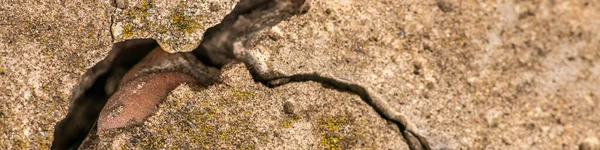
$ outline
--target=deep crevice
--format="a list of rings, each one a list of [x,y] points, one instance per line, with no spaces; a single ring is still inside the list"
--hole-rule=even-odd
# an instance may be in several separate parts
[[[151,50],[158,45],[155,40],[130,40],[125,42],[117,43],[115,45],[106,58],[98,63],[93,67],[87,70],[82,79],[74,88],[72,92],[70,107],[66,116],[55,126],[54,137],[52,144],[52,149],[77,149],[85,139],[94,126],[96,122],[100,112],[106,103],[108,99],[114,92],[106,89],[117,89],[118,83],[113,81],[120,81],[127,69],[128,70],[136,64]]]
[[[119,82],[128,71],[153,49],[158,46],[155,40],[149,39],[142,40],[129,40],[115,44],[107,57],[86,72],[81,82],[74,88],[69,111],[66,117],[56,125],[52,149],[77,149],[85,139],[90,131],[94,128],[100,112],[110,96],[116,92]],[[261,30],[272,26],[292,16],[304,13],[310,8],[310,0],[242,0],[219,24],[208,29],[204,34],[200,46],[191,52],[201,63],[220,69],[237,57],[233,43],[250,39],[253,34]],[[431,149],[426,139],[413,131],[407,128],[405,122],[401,122],[396,118],[391,118],[381,108],[380,104],[375,104],[372,97],[366,89],[359,85],[321,76],[317,74],[299,74],[274,78],[266,78],[249,68],[254,79],[269,87],[274,87],[293,82],[315,81],[333,87],[339,91],[357,94],[383,118],[396,124],[411,149]],[[111,16],[111,36],[113,21]]]

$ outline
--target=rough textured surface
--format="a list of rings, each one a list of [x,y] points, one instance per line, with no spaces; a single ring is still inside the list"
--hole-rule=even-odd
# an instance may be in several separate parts
[[[263,147],[278,148],[306,148],[311,149],[328,147],[335,148],[369,148],[386,147],[394,149],[405,149],[406,145],[402,142],[402,137],[396,133],[394,127],[388,124],[362,102],[359,97],[329,89],[321,89],[318,84],[310,83],[285,86],[286,90],[277,89],[273,90],[254,83],[242,65],[236,65],[222,75],[226,78],[223,84],[203,89],[199,89],[194,86],[181,86],[173,92],[167,100],[159,106],[159,111],[140,127],[135,127],[99,133],[99,141],[92,140],[89,148],[95,148],[102,149],[113,146],[138,147],[143,149],[166,147],[220,149]],[[305,105],[300,106],[298,115],[286,114],[283,110],[284,100],[291,100]],[[319,95],[316,101],[311,95]],[[320,98],[329,96],[333,98]]]
[[[164,1],[142,0],[118,0],[112,5],[123,7],[117,7],[112,16],[111,32],[115,42],[131,39],[144,38],[155,38],[165,51],[173,53],[190,51],[197,47],[202,38],[204,31],[220,22],[223,17],[230,11],[238,0],[221,0],[195,1]]]
[[[388,102],[407,115],[437,148],[512,149],[575,149],[600,136],[600,37],[600,21],[592,18],[600,18],[600,1],[588,0],[557,1],[547,0],[517,1],[421,0],[340,0],[336,1],[315,0],[309,13],[281,24],[258,37],[256,51],[262,52],[270,66],[289,72],[322,71],[341,77],[366,83],[390,98]],[[401,136],[356,96],[331,90],[314,83],[300,83],[269,89],[251,81],[248,74],[241,65],[231,65],[222,76],[222,83],[207,89],[198,89],[193,86],[181,86],[159,107],[159,112],[143,125],[102,134],[89,144],[89,148],[106,146],[114,143],[116,148],[156,148],[164,146],[175,146],[214,148],[258,147],[263,148],[358,148],[368,147],[406,149]],[[85,69],[104,58],[113,41],[111,35],[111,16],[119,16],[111,1],[87,2],[3,2],[0,6],[0,102],[0,149],[42,149],[48,147],[52,136],[53,125],[66,114],[71,89]],[[294,101],[296,116],[285,113],[284,107],[285,101]],[[128,1],[128,8],[138,3]]]
[[[168,95],[170,90],[174,89],[182,83],[194,83],[194,78],[186,74],[175,72],[173,73],[159,73],[153,74],[136,79],[123,86],[120,91],[116,92],[107,103],[100,115],[97,125],[99,130],[125,127],[130,124],[136,124],[141,123],[155,112],[155,106],[161,103],[164,98]]]

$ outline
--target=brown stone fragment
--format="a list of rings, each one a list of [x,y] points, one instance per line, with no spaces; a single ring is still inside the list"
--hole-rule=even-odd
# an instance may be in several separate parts
[[[101,113],[99,118],[98,125],[99,130],[126,127],[124,126],[140,123],[146,118],[156,111],[157,105],[161,103],[171,91],[181,84],[184,83],[194,83],[195,79],[188,74],[177,72],[167,72],[165,73],[156,73],[136,78],[119,89],[108,101]]]
[[[119,84],[119,88],[110,98],[100,114],[98,125],[99,130],[125,127],[128,125],[141,123],[149,116],[156,111],[156,107],[167,97],[170,92],[183,83],[196,83],[197,81],[191,74],[175,71],[169,71],[163,72],[159,71],[161,67],[166,64],[172,67],[181,65],[186,61],[181,54],[171,54],[167,53],[158,46],[147,55],[124,75]],[[155,72],[157,73],[144,73],[144,71]]]

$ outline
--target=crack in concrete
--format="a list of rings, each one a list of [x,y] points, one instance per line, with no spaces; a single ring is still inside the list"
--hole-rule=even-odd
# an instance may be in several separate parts
[[[52,149],[78,149],[89,133],[94,129],[100,113],[110,96],[114,94],[120,81],[128,70],[129,70],[154,48],[159,45],[153,40],[146,39],[142,40],[129,40],[128,42],[116,43],[111,51],[106,58],[98,63],[93,67],[87,70],[82,79],[73,89],[68,112],[64,119],[56,124],[54,134],[54,139],[52,143]]]
[[[270,88],[278,87],[287,83],[312,81],[331,86],[339,91],[357,94],[383,118],[393,123],[398,127],[410,149],[416,150],[425,149],[431,149],[427,139],[416,132],[416,127],[402,114],[394,110],[381,95],[374,92],[367,86],[335,77],[331,75],[314,72],[306,73],[288,74],[269,67],[254,54],[247,50],[243,43],[248,40],[260,30],[271,27],[295,15],[306,13],[310,7],[310,0],[242,0],[235,7],[218,25],[207,29],[200,45],[193,51],[184,55],[194,55],[201,65],[221,71],[222,67],[234,60],[241,59],[247,67],[255,81],[257,81]],[[110,97],[118,91],[120,84],[126,75],[134,66],[145,62],[141,60],[154,49],[159,46],[155,40],[148,39],[132,40],[116,43],[107,57],[86,72],[82,80],[73,90],[70,107],[67,116],[56,125],[52,149],[77,149],[94,128],[100,114]],[[201,80],[218,79],[218,74],[204,73],[201,77],[195,76]],[[111,15],[111,31],[113,21]]]
[[[430,145],[425,137],[416,132],[416,126],[409,121],[404,115],[394,110],[381,95],[375,93],[372,89],[354,82],[338,78],[332,75],[315,72],[289,74],[270,68],[268,68],[264,61],[258,61],[254,55],[249,54],[242,60],[251,73],[253,79],[271,88],[274,88],[283,85],[296,82],[305,82],[312,81],[333,87],[337,90],[343,92],[348,92],[359,95],[363,101],[364,101],[370,106],[383,118],[394,123],[399,129],[409,146],[409,148],[413,150],[430,149]]]
[[[116,7],[112,9],[114,9],[110,15],[110,19],[109,17],[110,21],[109,30],[111,36],[112,42],[116,41],[115,36],[113,30],[114,20],[114,16],[119,8],[118,8],[115,6]],[[117,2],[116,1],[116,0],[114,0],[115,5]]]

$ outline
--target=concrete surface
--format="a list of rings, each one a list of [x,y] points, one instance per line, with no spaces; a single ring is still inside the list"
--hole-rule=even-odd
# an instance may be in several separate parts
[[[290,73],[312,71],[325,72],[347,79],[367,84],[389,99],[389,103],[405,114],[429,140],[436,149],[575,149],[592,145],[600,135],[600,19],[600,0],[577,0],[565,1],[543,0],[520,1],[510,0],[483,1],[465,0],[335,0],[313,0],[310,13],[290,19],[257,36],[254,50],[268,57],[267,64]],[[89,149],[109,148],[114,149],[177,148],[232,149],[237,148],[268,149],[408,149],[401,136],[393,126],[382,119],[357,96],[325,88],[315,83],[297,83],[270,89],[252,81],[249,74],[241,64],[228,65],[222,76],[222,83],[205,89],[196,88],[192,85],[182,85],[161,105],[158,112],[142,125],[100,134],[85,145]],[[119,13],[141,8],[141,1],[130,0],[126,7],[107,1],[84,2],[80,1],[3,1],[0,5],[0,126],[0,149],[47,149],[51,141],[54,124],[66,114],[71,89],[86,70],[105,57],[113,42],[119,41],[119,33],[114,40],[110,25]],[[190,5],[169,4],[165,9],[151,8],[157,16],[171,16],[167,8],[185,7],[182,21],[186,22],[185,8],[202,8],[212,2],[233,3],[228,1],[187,1]],[[185,33],[171,32],[156,36],[187,38],[187,35],[201,35],[202,27]],[[205,18],[196,18],[182,26],[164,26],[171,31],[181,30],[183,26],[191,27]],[[158,27],[142,32],[132,32],[129,37],[134,38],[159,33]],[[286,113],[284,105],[293,106],[296,113]],[[177,22],[177,19],[157,19],[165,24]],[[132,19],[144,20],[133,14]],[[187,18],[197,13],[188,12]],[[185,47],[174,44],[175,49]]]

